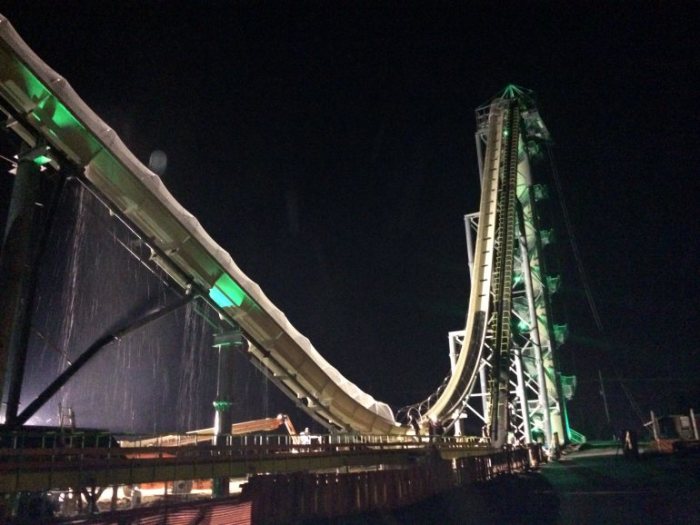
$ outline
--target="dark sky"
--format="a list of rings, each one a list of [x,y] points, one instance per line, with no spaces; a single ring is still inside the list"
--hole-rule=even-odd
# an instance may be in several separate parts
[[[622,377],[641,409],[676,410],[698,403],[699,352],[697,343],[699,275],[696,207],[699,151],[697,2],[630,2],[611,7],[537,2],[501,3],[496,7],[463,7],[448,3],[325,2],[313,3],[193,2],[177,9],[177,2],[5,2],[0,10],[41,58],[59,72],[144,162],[153,149],[166,150],[170,163],[164,180],[175,196],[333,364],[364,389],[397,407],[421,399],[438,385],[447,369],[447,331],[463,328],[469,285],[462,215],[476,210],[479,194],[474,137],[474,110],[512,82],[536,91],[541,113],[553,136],[556,164],[585,270],[605,329],[603,336],[594,324],[573,259],[567,231],[559,226],[557,256],[564,280],[557,317],[569,323],[572,338],[560,351],[565,373],[578,374],[581,394],[573,404],[574,426],[595,427],[603,410],[594,381],[599,367],[608,378]],[[618,382],[609,386],[615,418],[634,417]]]

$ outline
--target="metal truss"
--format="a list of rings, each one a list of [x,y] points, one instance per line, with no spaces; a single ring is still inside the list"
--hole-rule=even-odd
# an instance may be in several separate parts
[[[507,412],[509,439],[524,443],[542,441],[548,445],[566,438],[562,413],[563,409],[559,373],[555,366],[554,349],[565,329],[552,323],[550,297],[558,285],[558,277],[546,277],[542,255],[543,247],[552,239],[551,233],[540,229],[535,210],[538,201],[547,197],[546,187],[533,185],[530,172],[530,157],[536,153],[539,140],[546,140],[550,137],[533,105],[521,112],[522,131],[518,139],[516,222],[508,224],[509,229],[515,227],[514,245],[497,247],[499,252],[511,247],[513,255],[513,268],[511,285],[510,336],[507,377]],[[499,379],[493,369],[498,357],[493,353],[498,341],[493,329],[487,331],[477,383],[471,394],[466,398],[458,421],[473,416],[479,420],[484,430],[488,429],[494,416],[492,402],[495,383],[504,383],[504,378]],[[482,174],[489,106],[476,110],[477,130],[475,136],[481,178]],[[465,226],[470,272],[473,276],[474,239],[478,224],[479,213],[465,215]],[[448,333],[451,365],[456,362],[464,335],[463,330]],[[462,433],[460,422],[455,425],[455,433]],[[527,96],[517,92],[514,96]]]

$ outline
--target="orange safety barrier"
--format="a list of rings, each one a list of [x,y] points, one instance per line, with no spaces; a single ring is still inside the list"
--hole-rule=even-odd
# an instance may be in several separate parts
[[[227,500],[184,504],[180,504],[169,507],[151,508],[146,507],[127,511],[121,511],[113,513],[105,513],[95,516],[88,522],[94,525],[198,525],[205,523],[209,525],[250,525],[252,521],[251,511],[252,505],[251,501]]]

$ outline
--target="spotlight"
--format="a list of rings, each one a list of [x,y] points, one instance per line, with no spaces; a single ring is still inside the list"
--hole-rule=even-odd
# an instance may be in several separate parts
[[[39,145],[27,152],[22,155],[20,160],[28,160],[40,166],[44,166],[53,162],[55,162],[53,158],[50,154],[51,148],[47,145]]]

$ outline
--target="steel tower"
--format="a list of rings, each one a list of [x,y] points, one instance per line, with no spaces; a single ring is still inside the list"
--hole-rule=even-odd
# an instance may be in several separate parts
[[[547,186],[534,183],[531,168],[552,139],[538,112],[532,92],[510,84],[500,96],[487,105],[476,110],[477,129],[475,135],[482,184],[489,118],[494,107],[503,108],[510,113],[510,124],[503,129],[504,139],[517,155],[512,163],[512,173],[503,172],[502,177],[512,177],[515,183],[510,190],[514,198],[510,200],[501,196],[496,257],[506,260],[500,263],[507,273],[500,281],[510,290],[500,290],[492,285],[491,291],[495,307],[490,319],[478,372],[478,383],[467,399],[461,419],[472,413],[484,424],[484,433],[493,439],[495,426],[499,424],[507,429],[510,439],[523,443],[542,441],[548,445],[565,441],[581,441],[586,439],[568,427],[565,403],[573,394],[575,377],[561,377],[555,353],[566,337],[566,325],[554,324],[550,299],[559,287],[559,277],[547,274],[543,248],[553,240],[552,230],[544,230],[540,222],[540,205],[548,196]],[[479,223],[479,213],[465,215],[470,274],[474,277],[474,237]],[[465,331],[454,331],[448,335],[451,365],[455,364]],[[462,432],[458,423],[454,432]]]

